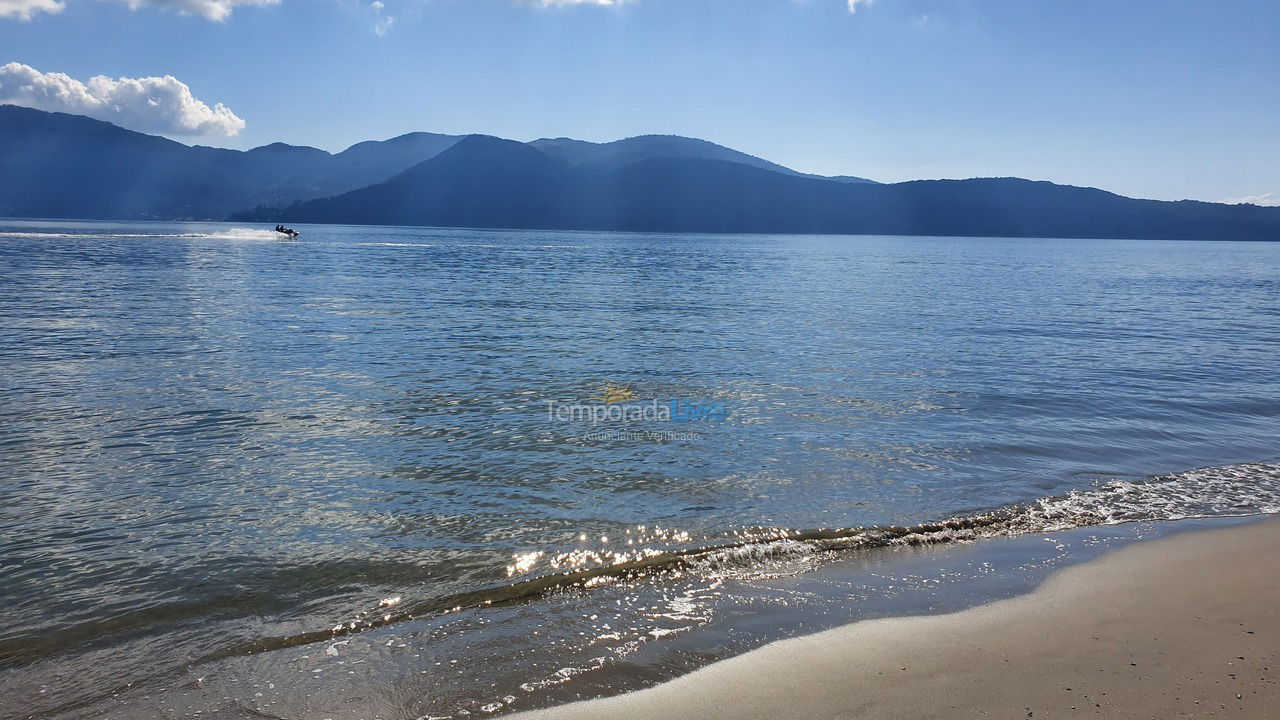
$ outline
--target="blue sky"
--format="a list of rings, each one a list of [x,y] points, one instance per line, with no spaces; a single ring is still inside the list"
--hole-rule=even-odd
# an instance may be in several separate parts
[[[91,77],[155,79],[150,85],[99,85],[91,91],[112,93],[105,106],[154,93],[156,98],[120,120],[154,133],[173,117],[148,120],[145,113],[183,100],[181,88],[159,79],[170,74],[207,107],[198,121],[165,133],[186,142],[245,148],[278,140],[336,150],[363,139],[380,139],[415,130],[455,133],[483,132],[516,139],[565,136],[601,141],[649,132],[698,136],[809,172],[862,175],[880,180],[1011,175],[1105,188],[1138,197],[1280,200],[1280,1],[1060,0],[860,0],[852,13],[847,0],[383,0],[277,0],[0,0],[0,64],[19,63],[27,68],[0,78],[0,101],[20,83],[56,72],[87,84]],[[209,115],[219,102],[243,129]]]

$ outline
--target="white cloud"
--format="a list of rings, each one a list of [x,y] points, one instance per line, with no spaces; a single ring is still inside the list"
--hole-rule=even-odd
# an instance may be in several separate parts
[[[184,14],[197,15],[212,21],[220,22],[226,20],[237,6],[246,5],[269,5],[278,4],[281,0],[119,0],[134,10],[144,7],[155,7],[172,9]],[[65,0],[0,0],[0,18],[14,18],[22,20],[30,20],[38,12],[55,13],[61,12],[65,6]]]
[[[870,5],[873,0],[848,0],[848,8],[850,13],[856,13],[859,6],[862,5]]]
[[[395,23],[395,17],[384,14],[385,4],[380,0],[372,0],[370,7],[375,15],[375,21],[373,27],[373,32],[380,37],[385,37],[388,32]]]
[[[63,73],[44,73],[21,63],[11,62],[0,67],[0,102],[45,110],[85,115],[117,124],[134,130],[174,135],[237,135],[245,126],[245,122],[220,102],[212,108],[192,95],[189,87],[172,76],[116,79],[96,75],[85,84]]]
[[[36,14],[42,12],[53,14],[63,11],[65,4],[60,0],[0,0],[0,18],[14,18],[25,21],[30,19]]]
[[[136,10],[142,7],[155,7],[172,9],[184,14],[197,15],[212,21],[220,22],[226,20],[237,6],[246,5],[271,5],[278,4],[281,0],[122,0],[132,9]]]
[[[537,4],[543,7],[551,7],[581,5],[612,6],[618,6],[633,0],[534,0]]]
[[[1262,206],[1280,206],[1280,193],[1270,192],[1261,194],[1223,200],[1222,203],[1233,204],[1250,204]]]

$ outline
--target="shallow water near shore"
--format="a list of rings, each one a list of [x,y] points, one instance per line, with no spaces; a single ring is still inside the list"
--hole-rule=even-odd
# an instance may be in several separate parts
[[[952,238],[688,236],[308,226],[294,243],[261,228],[230,225],[0,221],[0,498],[4,523],[0,678],[5,717],[435,717],[491,714],[646,684],[789,634],[862,617],[953,609],[1025,589],[1057,565],[1200,518],[1245,517],[1280,511],[1280,385],[1273,367],[1280,342],[1280,246],[1267,244]],[[593,423],[555,413],[555,406],[616,407],[635,403],[671,409],[670,418]]]

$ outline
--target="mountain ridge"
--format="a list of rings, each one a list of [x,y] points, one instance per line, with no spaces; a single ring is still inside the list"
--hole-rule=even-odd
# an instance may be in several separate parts
[[[13,105],[0,105],[0,171],[12,178],[25,177],[26,189],[0,183],[0,215],[116,219],[222,219],[252,206],[280,206],[338,194],[378,183],[446,150],[466,136],[413,131],[384,140],[361,141],[335,153],[308,146],[274,142],[243,151],[184,144],[166,138],[141,133],[82,116],[37,110]],[[582,148],[631,151],[633,158],[696,153],[763,165],[787,174],[795,171],[704,140],[674,136],[641,136],[605,144],[564,139]],[[607,162],[607,158],[577,158],[584,164]]]
[[[381,184],[342,195],[313,200],[286,208],[266,208],[236,216],[243,220],[407,225],[618,231],[780,233],[1191,239],[1280,239],[1280,208],[1232,206],[1194,201],[1136,200],[1098,189],[1011,178],[912,181],[894,184],[853,184],[780,173],[727,161],[702,158],[650,158],[613,169],[605,165],[574,165],[525,144],[472,135],[449,150]]]
[[[274,143],[244,151],[183,144],[169,139],[128,130],[104,121],[71,114],[48,112],[10,105],[0,105],[0,215],[10,216],[115,219],[222,219],[253,204],[282,204],[345,192],[384,179],[436,154],[450,139],[407,147],[400,138],[359,144],[336,154],[305,146]]]
[[[703,140],[651,134],[607,143],[546,138],[526,143],[483,135],[409,133],[385,140],[359,142],[338,153],[277,142],[242,151],[187,145],[80,116],[0,105],[0,215],[108,219],[231,219],[270,222],[328,222],[486,227],[694,232],[799,233],[1280,240],[1280,208],[1199,202],[1131,199],[1099,189],[1012,178],[921,180],[887,184],[810,175]]]
[[[800,172],[776,163],[701,139],[672,135],[649,134],[602,143],[598,143],[567,138],[543,138],[526,143],[576,165],[593,165],[598,167],[614,169],[638,160],[661,157],[679,157],[722,160],[799,177],[806,177],[844,182],[873,183],[877,181],[846,175],[829,177]]]

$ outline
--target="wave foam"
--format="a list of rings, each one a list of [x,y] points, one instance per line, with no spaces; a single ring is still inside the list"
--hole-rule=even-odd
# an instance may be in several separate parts
[[[1280,512],[1280,464],[1244,464],[1194,470],[1136,481],[1115,481],[1030,503],[908,527],[892,526],[805,530],[760,530],[720,544],[698,547],[647,550],[615,563],[562,571],[458,595],[397,604],[394,609],[374,608],[330,630],[260,640],[250,645],[226,649],[204,659],[295,646],[368,630],[428,614],[525,601],[567,588],[588,589],[632,577],[654,576],[666,572],[699,572],[709,578],[759,578],[802,572],[816,565],[824,552],[904,545],[940,544],[1132,522],[1260,515]]]

